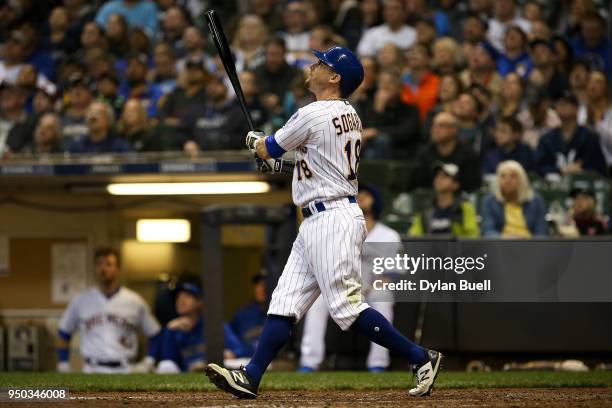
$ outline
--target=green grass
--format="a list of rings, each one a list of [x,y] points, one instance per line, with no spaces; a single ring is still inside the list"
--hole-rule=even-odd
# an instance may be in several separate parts
[[[66,388],[72,392],[93,391],[209,391],[215,389],[202,374],[164,375],[144,374],[112,375],[62,374],[52,373],[0,373],[0,388],[12,387],[33,388]],[[442,372],[436,384],[437,388],[507,388],[543,387],[550,388],[573,387],[612,387],[612,372],[567,373],[563,372],[500,372],[482,373]],[[379,389],[406,388],[413,382],[409,373],[395,372],[380,374],[372,374],[365,372],[326,372],[307,374],[277,372],[266,374],[262,384],[262,390],[328,390],[351,389]]]

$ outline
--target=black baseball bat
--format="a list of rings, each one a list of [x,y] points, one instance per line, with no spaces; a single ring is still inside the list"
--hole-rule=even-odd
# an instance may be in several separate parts
[[[250,130],[253,131],[255,130],[252,120],[246,105],[246,101],[237,75],[235,66],[231,51],[225,35],[219,18],[215,10],[208,10],[205,15],[210,33],[225,70],[237,97],[242,111],[247,121]]]

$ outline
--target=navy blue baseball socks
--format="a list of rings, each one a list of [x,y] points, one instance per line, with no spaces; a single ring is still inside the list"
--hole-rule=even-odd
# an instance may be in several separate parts
[[[229,370],[216,364],[212,363],[207,365],[205,372],[212,383],[220,389],[232,394],[241,399],[254,399],[257,395],[257,385],[255,385],[246,371],[242,366],[240,369]]]
[[[373,308],[368,308],[362,312],[350,328],[351,330],[365,335],[369,340],[401,355],[411,363],[416,379],[416,387],[409,390],[409,394],[413,396],[429,396],[439,371],[442,354],[436,351],[424,349],[411,341],[394,328],[386,318]]]
[[[262,331],[255,353],[247,366],[237,370],[228,370],[216,364],[209,364],[206,369],[206,374],[213,383],[219,388],[240,398],[248,399],[256,398],[260,381],[267,368],[284,344],[289,340],[294,324],[294,319],[289,317],[274,315],[270,314],[267,318]]]
[[[410,362],[411,365],[419,365],[428,362],[426,350],[411,341],[394,328],[391,324],[381,313],[370,307],[360,314],[350,328],[350,330],[361,334],[368,338],[368,340],[399,354]]]
[[[289,317],[270,314],[267,318],[262,330],[255,352],[245,369],[256,386],[258,385],[267,368],[283,346],[289,341],[294,324],[294,319]]]
[[[428,361],[421,364],[413,366],[413,370],[416,380],[416,386],[408,391],[411,396],[430,396],[433,389],[434,384],[440,369],[441,369],[441,361],[443,357],[441,353],[433,350],[427,350]]]

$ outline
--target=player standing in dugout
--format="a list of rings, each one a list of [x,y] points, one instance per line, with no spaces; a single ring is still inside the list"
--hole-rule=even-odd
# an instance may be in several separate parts
[[[441,353],[423,348],[412,342],[395,329],[384,316],[364,302],[362,294],[360,265],[362,246],[367,234],[364,216],[355,199],[358,191],[357,171],[361,142],[362,125],[357,114],[346,98],[354,92],[363,80],[364,70],[358,58],[347,48],[336,46],[324,52],[313,51],[318,61],[310,66],[306,85],[316,97],[316,101],[298,110],[275,135],[267,136],[260,132],[248,132],[245,143],[257,157],[260,170],[279,172],[285,167],[282,156],[286,151],[295,150],[295,167],[293,171],[292,189],[293,201],[301,210],[304,217],[290,255],[273,294],[266,321],[254,355],[249,364],[237,370],[229,370],[216,364],[208,364],[206,374],[217,387],[240,398],[255,398],[263,374],[280,349],[289,339],[294,326],[304,315],[321,293],[334,321],[343,329],[363,334],[371,341],[399,354],[411,363],[416,379],[416,386],[408,391],[411,396],[424,396],[430,394],[440,368]]]

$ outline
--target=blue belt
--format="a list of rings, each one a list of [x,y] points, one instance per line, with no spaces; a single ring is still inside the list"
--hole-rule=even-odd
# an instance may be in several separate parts
[[[315,214],[309,207],[303,207],[301,210],[302,214],[304,218],[307,218]],[[316,209],[316,213],[318,213],[322,212],[326,210],[326,208],[323,202],[315,202],[314,206]],[[350,196],[346,197],[350,203],[355,204],[357,203],[355,196]]]

